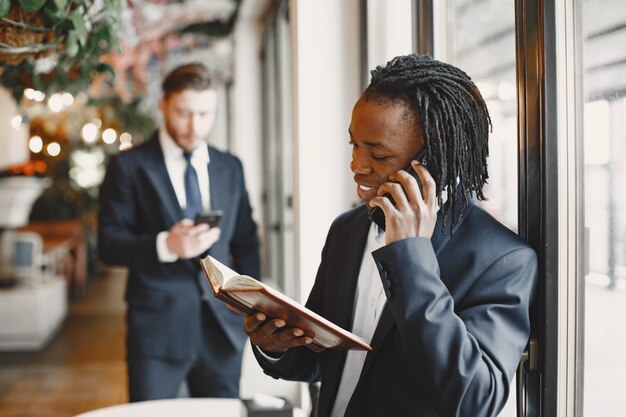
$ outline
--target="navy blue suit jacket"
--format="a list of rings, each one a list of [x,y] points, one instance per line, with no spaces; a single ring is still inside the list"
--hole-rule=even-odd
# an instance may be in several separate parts
[[[412,238],[395,242],[369,254],[363,253],[370,224],[365,207],[361,205],[339,217],[331,226],[314,286],[307,303],[308,307],[344,328],[351,329],[356,285],[362,256],[373,256],[382,279],[389,287],[388,298],[371,343],[373,350],[367,355],[361,375],[346,411],[346,417],[388,416],[496,416],[508,396],[510,383],[529,336],[529,306],[536,282],[537,261],[534,250],[472,202],[464,212],[453,236],[442,234],[440,214],[432,239]],[[289,350],[276,364],[271,365],[255,352],[266,373],[277,378],[307,381],[321,380],[318,417],[328,417],[334,404],[346,356],[346,351],[330,350],[317,354],[304,347]]]
[[[151,140],[126,152],[120,153],[111,159],[100,193],[100,203],[98,245],[100,256],[105,263],[128,266],[129,274],[126,292],[128,328],[127,344],[129,357],[138,356],[182,360],[188,360],[194,357],[203,330],[200,321],[202,304],[207,302],[224,335],[211,335],[213,342],[231,344],[233,349],[241,350],[247,337],[242,330],[242,317],[229,310],[211,294],[197,260],[181,260],[171,263],[159,263],[156,248],[157,233],[168,230],[184,217],[168,174],[159,142],[155,134]],[[241,162],[235,157],[209,147],[210,162],[208,166],[212,209],[223,209],[224,215],[220,222],[221,237],[209,250],[210,255],[243,274],[259,278],[259,243],[246,189]]]

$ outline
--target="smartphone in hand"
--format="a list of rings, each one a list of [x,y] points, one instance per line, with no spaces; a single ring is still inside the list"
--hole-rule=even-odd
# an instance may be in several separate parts
[[[199,224],[204,223],[208,224],[211,228],[216,227],[219,223],[220,219],[222,218],[224,213],[223,210],[212,210],[207,212],[202,212],[197,215],[195,219],[195,225]]]
[[[385,223],[385,219],[383,210],[379,206],[375,206],[370,209],[368,215],[369,219],[379,226],[382,230],[386,230]],[[405,170],[407,172],[416,179],[420,192],[422,192],[422,184],[417,174],[410,164]],[[425,148],[413,159],[415,159],[422,163],[425,156]],[[395,201],[389,193],[385,193],[383,196],[389,199],[391,203],[395,205]]]

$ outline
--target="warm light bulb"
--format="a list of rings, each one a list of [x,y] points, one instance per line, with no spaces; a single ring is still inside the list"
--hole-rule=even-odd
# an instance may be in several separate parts
[[[63,109],[64,105],[63,98],[61,94],[56,93],[52,95],[51,95],[48,101],[48,106],[52,112],[59,112]]]
[[[110,128],[108,128],[104,130],[102,134],[102,138],[105,143],[110,144],[114,143],[117,137],[117,133],[114,129]]]
[[[45,93],[35,90],[33,96],[34,96],[34,100],[38,102],[43,102],[45,99]]]
[[[68,92],[66,92],[62,94],[62,96],[63,104],[68,107],[72,105],[74,101],[74,97]]]
[[[120,142],[123,144],[130,144],[132,141],[132,136],[129,132],[125,132],[120,135]]]
[[[24,91],[24,95],[27,99],[31,100],[35,100],[35,90],[31,88],[26,88]]]
[[[52,142],[51,143],[47,145],[46,149],[48,154],[53,157],[59,155],[61,148],[58,142]]]
[[[98,134],[98,128],[95,124],[91,123],[86,123],[83,127],[81,131],[82,139],[83,137],[84,142],[88,144],[91,144],[95,142]]]
[[[36,135],[30,138],[29,143],[29,148],[31,152],[36,153],[40,153],[43,148],[43,141],[41,137]]]
[[[11,120],[11,124],[13,128],[17,130],[18,129],[21,127],[22,123],[23,120],[21,115],[15,115]]]

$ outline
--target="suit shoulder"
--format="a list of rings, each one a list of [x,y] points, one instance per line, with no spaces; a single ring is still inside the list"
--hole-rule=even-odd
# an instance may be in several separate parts
[[[210,158],[213,159],[218,160],[223,163],[228,164],[235,164],[241,166],[242,164],[238,157],[228,152],[222,151],[212,146],[209,146],[209,150]]]
[[[527,257],[536,258],[534,249],[524,240],[520,236],[496,219],[483,208],[474,203],[467,217],[463,223],[463,235],[477,244],[479,243],[482,250],[492,254],[515,251],[520,255],[527,253]]]
[[[146,155],[147,155],[151,152],[151,148],[155,145],[149,140],[137,146],[135,146],[127,150],[122,151],[112,156],[111,159],[117,161],[118,163],[129,164],[135,162],[135,163],[144,160]]]

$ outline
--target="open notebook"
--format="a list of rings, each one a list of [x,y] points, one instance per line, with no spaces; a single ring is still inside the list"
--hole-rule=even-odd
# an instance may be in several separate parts
[[[222,301],[247,314],[262,312],[268,317],[284,319],[288,328],[301,328],[306,335],[312,337],[313,341],[308,347],[315,351],[320,351],[324,349],[347,349],[368,350],[372,349],[364,340],[340,327],[276,290],[248,276],[240,275],[210,256],[207,256],[200,261],[214,295]]]

